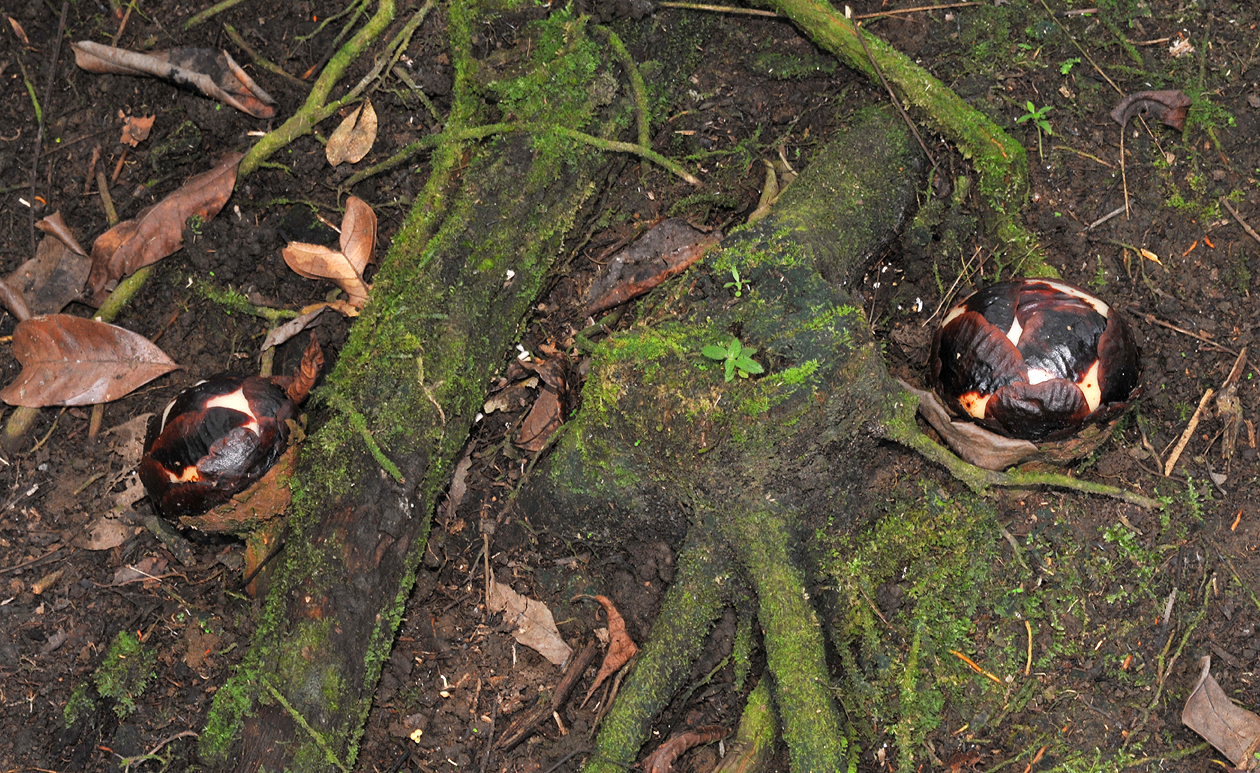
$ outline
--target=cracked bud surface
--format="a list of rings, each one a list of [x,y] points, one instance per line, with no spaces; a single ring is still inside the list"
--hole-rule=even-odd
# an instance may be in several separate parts
[[[1058,280],[1022,279],[1001,282],[971,295],[947,313],[934,338],[930,361],[933,384],[951,412],[1004,436],[1030,440],[1055,440],[1069,437],[1090,424],[1105,422],[1119,415],[1141,393],[1139,351],[1125,320],[1102,300],[1082,289]]]

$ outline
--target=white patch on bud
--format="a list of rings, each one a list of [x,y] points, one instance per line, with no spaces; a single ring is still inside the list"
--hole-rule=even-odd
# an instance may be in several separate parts
[[[247,416],[252,420],[244,426],[255,434],[259,434],[259,425],[256,416],[243,393],[243,389],[238,389],[230,393],[212,398],[205,403],[205,409],[221,407],[237,411]]]
[[[1007,331],[1006,336],[1011,343],[1015,346],[1018,347],[1023,331],[1022,326],[1017,318],[1013,319],[1011,328]]]
[[[1048,381],[1055,377],[1052,373],[1040,368],[1029,368],[1027,375],[1027,383],[1034,385]]]
[[[963,408],[968,414],[977,419],[984,419],[987,404],[992,397],[992,394],[981,395],[978,392],[972,391],[964,394],[959,397],[959,402]]]
[[[1077,384],[1083,395],[1088,407],[1091,412],[1095,411],[1101,403],[1101,389],[1099,375],[1100,362],[1096,360]]]
[[[1065,294],[1079,299],[1088,304],[1104,318],[1108,317],[1109,311],[1109,306],[1099,298],[1083,291],[1078,288],[1050,280],[1036,280]]]

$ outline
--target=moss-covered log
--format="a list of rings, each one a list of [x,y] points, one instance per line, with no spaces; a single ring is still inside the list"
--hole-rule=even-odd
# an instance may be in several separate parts
[[[442,148],[434,177],[384,259],[372,296],[320,398],[329,415],[303,449],[286,547],[255,638],[237,674],[218,693],[200,746],[203,759],[217,769],[314,771],[350,768],[382,663],[387,657],[425,547],[430,515],[483,398],[485,387],[517,339],[522,321],[608,156],[535,136],[513,134],[471,151],[471,159],[458,175],[450,174],[464,149]],[[588,38],[584,22],[562,12],[553,14],[529,43],[535,58],[515,63],[515,75],[479,87],[508,90],[519,113],[528,117],[545,104],[548,117],[600,137],[632,125],[631,102],[603,61],[599,46]]]

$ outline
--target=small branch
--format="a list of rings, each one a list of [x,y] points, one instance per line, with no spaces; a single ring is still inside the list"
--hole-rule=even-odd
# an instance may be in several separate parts
[[[279,65],[267,59],[256,52],[250,47],[236,30],[233,25],[224,23],[224,30],[235,45],[248,55],[254,64],[270,72],[286,79],[295,85],[303,89],[307,88],[308,84],[285,70]]]
[[[1221,197],[1220,201],[1223,205],[1237,221],[1247,234],[1260,244],[1260,235],[1254,230],[1250,226],[1235,209],[1225,197]]]
[[[630,92],[636,107],[636,120],[638,132],[638,144],[643,147],[650,147],[650,109],[647,101],[645,84],[636,63],[621,39],[614,31],[605,27],[596,27],[607,36],[614,54],[624,67],[630,84]]]
[[[1198,425],[1202,413],[1209,400],[1216,393],[1209,387],[1204,393],[1186,428],[1166,461],[1163,471],[1164,476],[1168,477],[1171,473]]]
[[[555,688],[551,699],[548,705],[536,709],[512,724],[504,733],[497,745],[500,750],[508,751],[530,736],[547,720],[564,705],[570,695],[580,681],[587,668],[593,661],[598,651],[597,641],[592,639],[576,658],[572,660]]]

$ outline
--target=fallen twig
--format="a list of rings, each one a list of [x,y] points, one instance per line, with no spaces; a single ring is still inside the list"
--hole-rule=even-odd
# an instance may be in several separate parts
[[[512,724],[496,744],[501,750],[508,751],[533,734],[538,727],[553,716],[564,704],[580,680],[586,669],[594,659],[599,648],[593,638],[580,653],[572,660],[555,688],[550,702],[544,707],[536,709]]]
[[[1209,387],[1204,393],[1186,428],[1166,461],[1163,471],[1165,477],[1169,476],[1197,427],[1203,410],[1209,400],[1215,392]]]
[[[1260,244],[1260,235],[1254,230],[1249,225],[1230,203],[1227,198],[1223,197],[1220,200],[1223,205],[1237,221],[1247,234]]]

